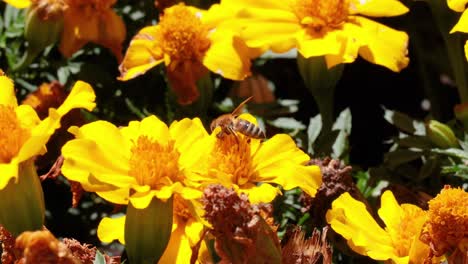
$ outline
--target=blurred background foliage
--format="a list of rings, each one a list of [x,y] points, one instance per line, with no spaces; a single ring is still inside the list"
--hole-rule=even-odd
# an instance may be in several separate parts
[[[254,94],[254,99],[248,105],[248,111],[260,118],[260,125],[266,129],[268,137],[281,132],[292,135],[300,147],[316,158],[329,157],[340,159],[353,167],[353,177],[364,196],[371,199],[385,186],[396,184],[434,196],[446,184],[459,186],[468,181],[468,138],[462,125],[455,120],[453,108],[460,101],[449,61],[446,44],[426,1],[402,1],[411,11],[402,17],[375,19],[396,29],[405,31],[410,35],[409,49],[410,65],[398,74],[360,59],[342,67],[342,75],[332,93],[318,89],[310,91],[301,77],[294,52],[286,54],[267,54],[254,61],[251,78],[242,82],[232,82],[212,73],[211,80],[200,80],[198,84],[202,96],[193,105],[179,106],[169,86],[161,65],[141,76],[126,82],[118,81],[118,62],[109,50],[91,43],[68,59],[62,56],[55,45],[49,46],[27,67],[19,71],[10,70],[21,60],[25,50],[24,30],[25,10],[19,10],[5,4],[0,3],[0,66],[14,81],[20,100],[44,82],[58,81],[68,88],[79,79],[92,84],[97,94],[97,109],[86,117],[89,121],[98,119],[107,120],[117,125],[125,125],[130,121],[154,114],[167,123],[186,117],[200,117],[206,125],[220,114],[232,111],[244,98]],[[99,245],[95,229],[101,217],[120,210],[92,194],[85,194],[78,208],[71,208],[71,195],[66,180],[43,182],[47,210],[47,226],[57,236],[73,237],[83,242]],[[126,48],[131,39],[142,27],[157,23],[158,12],[152,0],[118,0],[114,8],[124,20],[127,28]],[[305,224],[310,215],[302,213],[299,200],[300,190],[287,191],[275,203],[277,220],[280,225],[280,235],[284,234],[290,224]],[[428,134],[428,120],[436,120],[451,127],[459,141],[452,147],[439,146]],[[331,109],[334,123],[330,128],[324,128],[317,101]],[[216,1],[194,1],[185,3],[207,8]],[[461,33],[458,38],[466,38]]]

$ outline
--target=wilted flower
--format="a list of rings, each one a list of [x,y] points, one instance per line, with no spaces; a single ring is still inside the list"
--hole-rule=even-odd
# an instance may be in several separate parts
[[[322,232],[322,234],[316,229],[313,230],[312,236],[306,239],[305,237],[305,233],[299,229],[296,229],[284,246],[282,248],[282,264],[300,264],[304,263],[313,264],[319,263],[326,264],[332,264],[332,249],[330,245],[326,239],[327,235],[328,227],[325,227]]]
[[[95,43],[111,49],[119,62],[122,58],[122,44],[125,39],[126,31],[124,21],[110,8],[115,4],[116,0],[3,0],[6,2],[18,8],[23,8],[30,7],[31,10],[38,10],[39,20],[36,19],[30,23],[32,28],[26,31],[38,36],[31,39],[37,39],[44,38],[44,31],[52,26],[44,23],[52,17],[56,19],[60,18],[60,23],[63,23],[63,31],[60,25],[61,35],[60,45],[59,49],[64,56],[69,57],[89,42]],[[46,44],[48,45],[54,42]]]
[[[195,82],[206,74],[209,70],[229,79],[240,80],[244,78],[249,74],[250,60],[247,49],[242,41],[236,37],[232,31],[219,28],[220,18],[216,4],[208,11],[202,10],[182,4],[178,4],[164,10],[157,25],[143,28],[132,40],[120,68],[121,75],[119,79],[125,81],[143,74],[150,69],[161,63],[165,64],[170,85],[177,95],[180,104],[190,104],[198,98],[199,93]]]
[[[429,201],[429,209],[427,215],[427,222],[425,223],[423,231],[421,235],[421,240],[430,245],[431,250],[434,255],[438,256],[455,251],[457,248],[463,252],[468,252],[468,193],[460,188],[452,188],[449,186],[445,186],[435,198]]]
[[[280,185],[283,189],[288,190],[298,187],[305,191],[308,195],[314,196],[321,183],[321,174],[318,166],[305,166],[310,157],[298,148],[292,138],[285,134],[279,134],[264,142],[259,139],[252,138],[239,134],[235,135],[227,135],[219,139],[215,136],[221,131],[217,127],[210,136],[215,142],[214,147],[208,151],[204,163],[199,163],[198,176],[193,179],[206,186],[210,184],[221,184],[228,188],[232,188],[238,193],[246,193],[252,205],[262,202],[270,202],[280,193],[279,189],[269,183]],[[247,120],[252,123],[256,124],[255,118],[247,113],[238,117]]]
[[[377,212],[385,224],[385,229],[381,228],[377,222],[372,217],[366,209],[365,205],[351,197],[348,193],[344,193],[332,203],[332,208],[327,213],[326,218],[332,229],[346,239],[351,249],[360,254],[368,256],[373,259],[378,260],[389,261],[400,264],[414,263],[418,263],[426,257],[429,253],[429,247],[419,240],[419,236],[426,218],[426,212],[418,207],[411,204],[405,204],[399,205],[390,191],[387,191],[382,194],[381,201],[381,207]]]
[[[222,0],[220,6],[226,6],[226,9],[237,10],[237,18],[245,20],[232,22],[233,26],[238,28],[241,22],[243,26],[241,36],[249,48],[270,49],[275,52],[282,53],[296,47],[301,55],[306,58],[325,55],[328,68],[337,64],[353,62],[359,55],[372,63],[384,66],[394,71],[399,71],[407,66],[409,59],[406,57],[407,53],[408,37],[406,33],[392,29],[367,18],[368,17],[384,17],[397,16],[405,13],[409,10],[397,0],[375,1],[325,0],[291,0],[278,2],[274,0],[259,1],[253,0]]]

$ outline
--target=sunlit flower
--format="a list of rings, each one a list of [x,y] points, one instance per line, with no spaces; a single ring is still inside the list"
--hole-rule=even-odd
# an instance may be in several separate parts
[[[80,81],[76,83],[68,97],[58,109],[50,108],[48,117],[41,121],[31,106],[27,105],[18,105],[15,95],[12,81],[5,76],[0,76],[0,144],[2,147],[0,151],[0,190],[3,189],[12,178],[16,180],[18,177],[18,168],[21,163],[41,154],[45,153],[45,145],[53,133],[60,125],[60,119],[71,110],[75,108],[84,108],[91,111],[95,105],[94,101],[95,95],[90,85]]]
[[[450,186],[445,186],[435,198],[429,201],[429,208],[427,220],[422,233],[421,238],[425,243],[429,244],[435,256],[439,256],[452,251],[458,248],[463,252],[467,252],[468,248],[468,193],[460,188],[450,188]]]
[[[178,4],[164,10],[157,25],[143,28],[132,40],[120,68],[121,75],[119,79],[125,81],[143,74],[150,69],[161,63],[165,64],[170,85],[177,95],[180,104],[189,104],[196,100],[199,95],[195,82],[206,74],[209,70],[229,79],[238,80],[245,78],[249,74],[250,62],[247,50],[244,43],[234,35],[232,31],[217,27],[220,14],[216,5],[208,11],[201,10],[182,4]]]
[[[270,202],[280,193],[280,189],[270,184],[276,184],[287,190],[298,187],[313,197],[321,183],[321,174],[318,166],[304,166],[311,159],[308,155],[298,148],[292,138],[285,134],[278,134],[263,143],[260,139],[249,138],[239,133],[235,135],[227,135],[220,139],[216,138],[220,128],[213,130],[211,137],[215,142],[213,149],[207,155],[204,163],[199,164],[198,178],[193,178],[203,185],[220,184],[228,188],[233,188],[236,192],[247,194],[251,203]],[[256,124],[255,117],[244,113],[239,118],[244,119]]]
[[[63,15],[63,29],[59,48],[62,54],[68,58],[90,41],[108,48],[112,51],[120,62],[122,58],[122,44],[125,39],[126,33],[125,25],[122,19],[112,10],[112,6],[115,4],[116,0],[3,0],[6,2],[18,8],[39,8],[44,9],[42,18],[48,18],[50,12],[57,16],[57,12]]]
[[[165,201],[175,193],[180,193],[184,198],[189,199],[200,196],[201,192],[186,186],[191,167],[198,162],[201,155],[206,147],[207,135],[199,119],[186,119],[173,123],[169,127],[153,115],[140,121],[131,121],[127,127],[118,128],[109,122],[98,121],[79,127],[72,127],[68,130],[77,138],[70,141],[62,148],[62,153],[65,159],[62,169],[63,175],[69,179],[81,183],[86,191],[95,192],[100,196],[113,203],[120,204],[126,204],[130,201],[135,208],[140,209],[146,208],[150,203],[153,197]]]
[[[327,213],[326,217],[333,230],[345,238],[349,246],[357,253],[368,256],[373,259],[382,261],[389,260],[395,263],[401,264],[406,263],[419,263],[429,254],[429,247],[419,240],[419,236],[426,217],[426,212],[414,205],[410,204],[405,204],[399,205],[393,195],[390,191],[385,191],[381,197],[381,208],[377,211],[385,225],[385,229],[381,228],[377,222],[366,209],[365,205],[351,197],[348,193],[344,193],[332,203],[332,207]]]
[[[194,208],[190,202],[181,198],[180,196],[176,195],[174,200],[173,217],[173,221],[171,237],[168,245],[163,255],[159,261],[159,263],[189,263],[192,255],[192,249],[201,239],[203,231],[203,225],[198,219],[194,210]],[[100,240],[104,242],[111,242],[117,239],[120,243],[125,244],[124,235],[124,227],[126,216],[120,216],[122,217],[112,218],[106,217],[102,219],[98,227],[97,234]]]
[[[409,59],[406,57],[407,53],[408,37],[406,33],[392,29],[372,20],[366,17],[386,17],[402,15],[409,10],[397,0],[362,1],[352,0],[287,0],[283,1],[267,0],[262,1],[252,0],[223,0],[220,4],[239,11],[236,16],[247,20],[242,22],[245,26],[241,34],[242,38],[250,48],[270,49],[275,52],[282,53],[296,47],[300,54],[306,58],[325,55],[328,68],[340,63],[349,63],[354,61],[358,55],[375,64],[382,65],[394,71],[399,71],[407,66]]]
[[[453,10],[459,12],[463,12],[459,20],[455,26],[454,26],[450,32],[450,33],[459,32],[468,33],[468,13],[466,7],[468,0],[447,0],[448,6]],[[466,59],[468,60],[468,42],[466,42],[464,47]]]

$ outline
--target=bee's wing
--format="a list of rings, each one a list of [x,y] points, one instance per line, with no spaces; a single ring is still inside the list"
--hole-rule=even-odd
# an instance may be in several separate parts
[[[241,103],[232,111],[232,115],[234,116],[238,116],[240,114],[243,107],[249,100],[253,98],[253,96],[250,96]]]

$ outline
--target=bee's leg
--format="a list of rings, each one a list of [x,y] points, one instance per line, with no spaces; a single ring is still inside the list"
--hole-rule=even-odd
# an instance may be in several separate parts
[[[237,144],[239,145],[240,141],[239,143],[239,139],[237,135],[237,134],[232,127],[228,126],[227,129],[230,133],[230,134],[234,135],[235,139]]]

